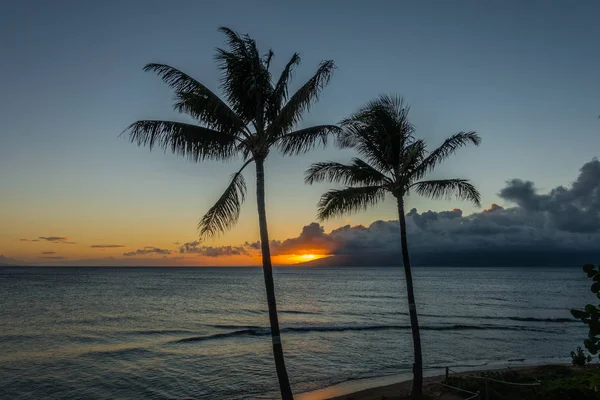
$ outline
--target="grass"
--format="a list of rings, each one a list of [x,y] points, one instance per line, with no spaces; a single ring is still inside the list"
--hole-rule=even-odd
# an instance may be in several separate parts
[[[446,383],[450,385],[474,392],[480,391],[482,399],[486,399],[489,392],[489,400],[514,400],[518,399],[529,400],[600,400],[600,365],[596,364],[583,367],[575,367],[560,365],[546,365],[524,371],[505,370],[507,371],[481,373],[473,376],[466,376],[450,377]],[[484,377],[514,383],[531,383],[540,382],[539,386],[514,386],[488,380],[487,389]]]

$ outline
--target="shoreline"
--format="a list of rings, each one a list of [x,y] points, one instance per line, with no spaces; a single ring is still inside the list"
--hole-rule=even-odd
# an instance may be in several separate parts
[[[295,396],[296,400],[344,400],[348,399],[357,400],[368,400],[375,399],[379,400],[385,396],[396,395],[402,390],[410,390],[412,379],[412,372],[346,381],[324,388],[308,392],[300,393]],[[526,370],[544,365],[571,365],[563,359],[534,363],[492,363],[475,367],[455,367],[450,369],[456,371],[451,374],[457,376],[473,373],[478,373],[504,370],[508,368],[515,370]],[[440,381],[445,378],[445,367],[433,368],[424,371],[424,387],[429,386]]]

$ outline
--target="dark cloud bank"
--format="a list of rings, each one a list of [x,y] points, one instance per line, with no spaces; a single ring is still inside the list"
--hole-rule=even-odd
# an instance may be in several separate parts
[[[600,162],[595,159],[582,166],[577,180],[569,187],[558,186],[546,194],[539,194],[533,182],[516,179],[507,182],[506,186],[499,192],[499,196],[515,207],[505,208],[494,204],[487,210],[464,217],[460,209],[438,212],[429,211],[420,213],[414,208],[407,215],[409,247],[414,265],[441,266],[505,266],[580,265],[587,262],[600,263]],[[327,249],[333,257],[312,261],[307,265],[397,265],[402,261],[399,249],[399,227],[397,221],[377,221],[369,226],[342,226],[328,234],[316,223],[306,226],[298,238],[273,243],[275,249],[293,246],[306,247],[317,244]]]

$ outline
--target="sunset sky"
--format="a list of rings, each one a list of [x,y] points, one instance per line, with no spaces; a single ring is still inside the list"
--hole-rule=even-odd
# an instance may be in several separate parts
[[[432,176],[470,178],[482,194],[483,203],[511,217],[513,226],[543,226],[528,212],[544,214],[544,243],[567,238],[575,249],[596,238],[596,228],[562,225],[563,212],[581,212],[582,221],[599,216],[600,190],[593,178],[600,169],[592,160],[600,154],[600,54],[598,50],[600,2],[497,1],[380,1],[226,2],[170,1],[6,1],[0,5],[0,240],[0,261],[35,265],[258,265],[258,228],[253,170],[245,174],[249,193],[237,228],[215,240],[197,243],[196,222],[220,195],[239,162],[194,164],[173,155],[134,146],[118,134],[137,119],[187,119],[171,110],[172,91],[155,75],[141,71],[146,62],[160,62],[176,66],[217,91],[218,72],[213,59],[214,49],[224,43],[217,27],[223,25],[252,36],[263,51],[273,48],[277,72],[296,50],[303,58],[290,88],[294,89],[314,73],[320,60],[333,59],[339,68],[319,101],[300,125],[334,124],[380,93],[401,93],[409,103],[417,133],[435,147],[447,136],[462,130],[475,130],[484,138],[481,147],[462,150]],[[272,152],[266,164],[268,221],[277,265],[299,262],[341,251],[340,235],[370,229],[373,221],[397,219],[392,199],[371,211],[314,225],[318,196],[332,185],[304,186],[303,172],[310,163],[325,160],[346,161],[354,154],[329,147],[304,156],[283,158]],[[461,210],[460,217],[476,224],[490,215],[465,203],[435,201],[410,196],[407,207],[419,210],[413,216],[414,230],[425,211]],[[563,184],[571,192],[568,202],[559,191],[540,197]],[[575,210],[557,207],[561,201],[570,206],[576,197]],[[429,239],[424,236],[413,239],[414,247]],[[573,182],[580,178],[586,198]]]

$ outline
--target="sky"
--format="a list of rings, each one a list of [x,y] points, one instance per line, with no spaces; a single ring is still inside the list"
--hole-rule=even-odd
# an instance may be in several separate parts
[[[280,69],[295,51],[303,58],[290,88],[294,90],[313,74],[321,60],[333,59],[338,68],[319,101],[298,127],[335,123],[381,93],[401,94],[411,106],[411,118],[417,134],[435,147],[447,136],[462,130],[476,130],[483,139],[481,147],[463,149],[430,177],[470,179],[479,189],[486,209],[493,203],[512,218],[512,225],[529,227],[549,240],[520,239],[527,248],[537,249],[576,231],[559,221],[578,211],[588,223],[598,217],[600,200],[594,181],[584,181],[595,173],[593,158],[600,154],[600,55],[598,48],[600,3],[593,1],[453,1],[309,1],[299,2],[257,1],[107,1],[103,2],[4,0],[0,5],[0,262],[41,265],[247,265],[260,263],[255,244],[259,237],[255,200],[249,195],[237,227],[218,239],[197,243],[196,222],[219,196],[239,163],[192,163],[180,157],[134,146],[118,134],[137,119],[187,119],[172,110],[172,92],[158,77],[141,70],[149,62],[167,63],[185,71],[218,93],[218,72],[213,59],[215,48],[225,45],[217,28],[223,25],[252,36],[265,53],[271,47],[275,53],[274,69]],[[341,252],[339,247],[311,247],[300,239],[305,228],[328,236],[341,229],[370,229],[374,222],[398,220],[392,199],[366,212],[324,222],[315,228],[316,203],[329,184],[305,186],[303,172],[313,161],[347,161],[354,154],[329,147],[295,158],[271,154],[266,164],[268,221],[278,263],[287,264]],[[407,209],[417,209],[410,219],[460,209],[460,222],[489,215],[467,203],[409,197]],[[596,228],[588,226],[568,241],[577,250],[595,240]],[[489,232],[474,236],[462,246],[467,250],[498,238]],[[414,233],[414,248],[435,240]],[[249,194],[254,193],[254,176],[246,173]],[[511,242],[517,233],[505,232],[503,238]],[[562,185],[572,197],[560,196]],[[546,201],[530,201],[546,194]]]

